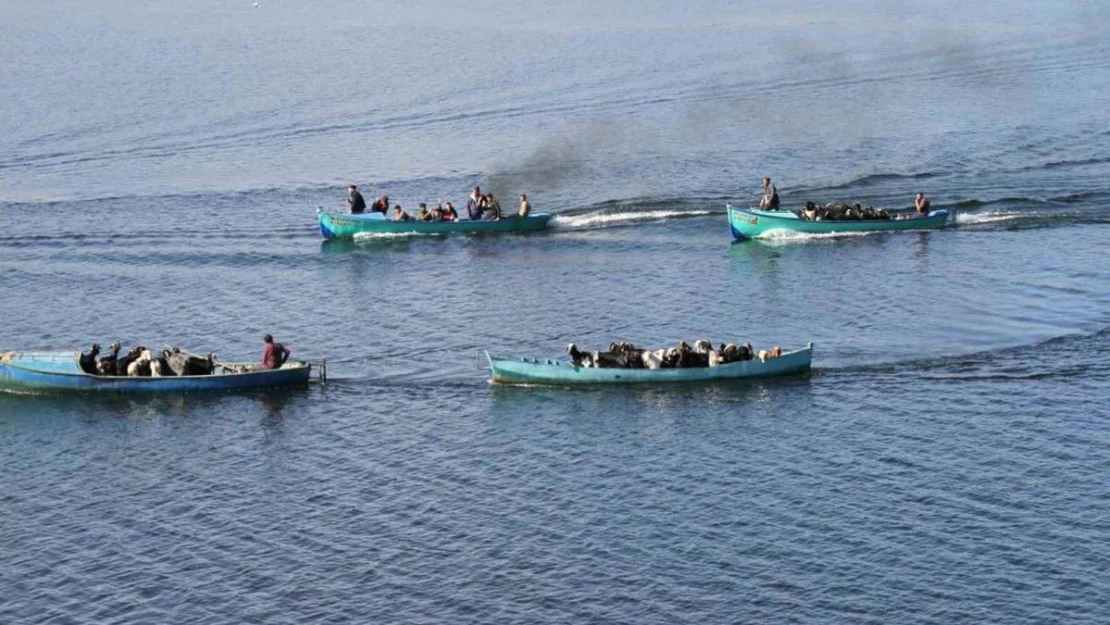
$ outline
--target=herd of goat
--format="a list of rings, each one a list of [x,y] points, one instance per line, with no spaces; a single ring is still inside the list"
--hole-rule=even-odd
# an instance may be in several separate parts
[[[82,353],[79,360],[80,367],[86,373],[105,376],[151,377],[201,375],[208,375],[213,372],[215,365],[215,355],[211,354],[204,358],[185,353],[176,347],[163,350],[157,356],[144,346],[138,346],[120,357],[121,346],[118,341],[110,345],[110,354],[100,357],[100,346],[94,343],[89,352]]]
[[[754,351],[750,343],[721,345],[715,350],[709,340],[703,339],[695,342],[693,347],[683,340],[676,348],[664,348],[656,350],[641,349],[628,342],[615,342],[610,344],[608,351],[579,350],[573,342],[568,345],[567,352],[570,356],[572,365],[590,368],[621,368],[648,369],[702,367],[711,367],[740,361],[753,360],[764,361],[781,356],[782,350],[776,346],[770,349]]]
[[[892,215],[885,209],[876,209],[870,206],[863,206],[859,203],[850,204],[838,203],[831,203],[821,206],[813,202],[807,202],[805,208],[800,212],[801,219],[815,221],[870,220],[892,220]]]

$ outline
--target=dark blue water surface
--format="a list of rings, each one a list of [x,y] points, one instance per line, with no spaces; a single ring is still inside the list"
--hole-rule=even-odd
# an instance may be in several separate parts
[[[265,331],[305,358],[329,358],[330,383],[275,393],[159,397],[0,396],[0,623],[1104,623],[1110,620],[1110,128],[1110,11],[1096,3],[1018,1],[994,8],[953,2],[748,5],[570,1],[509,8],[498,3],[215,2],[138,4],[13,0],[0,5],[0,349],[179,342],[233,360],[256,360]],[[569,341],[597,347],[617,338],[659,346],[704,337],[788,348],[816,343],[811,376],[704,386],[585,389],[492,387],[481,352],[555,358]],[[324,243],[315,227],[316,206],[339,210],[347,182],[411,208],[443,196],[460,204],[474,183],[556,214],[551,231],[525,236],[396,237]],[[843,200],[905,208],[919,189],[958,217],[942,231],[730,243],[724,204],[753,202],[762,174],[774,177],[786,206]]]

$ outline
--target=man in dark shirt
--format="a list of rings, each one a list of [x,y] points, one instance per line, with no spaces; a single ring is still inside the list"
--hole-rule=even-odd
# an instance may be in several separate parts
[[[483,217],[484,209],[481,204],[482,195],[479,187],[475,186],[468,198],[466,209],[468,214],[468,219],[473,220],[479,220]]]
[[[365,212],[366,205],[363,197],[357,189],[356,185],[348,185],[349,196],[346,202],[350,205],[350,214],[361,214]]]
[[[252,368],[256,370],[270,370],[280,368],[287,360],[291,354],[290,350],[281,344],[274,341],[270,334],[264,335],[264,344],[261,362]]]

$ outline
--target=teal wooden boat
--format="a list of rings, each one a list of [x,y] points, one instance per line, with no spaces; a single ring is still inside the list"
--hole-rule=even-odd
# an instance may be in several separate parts
[[[321,234],[328,239],[350,239],[358,235],[428,235],[458,233],[494,233],[538,231],[546,229],[552,216],[548,213],[537,213],[526,217],[508,216],[498,220],[466,220],[433,222],[419,221],[396,221],[388,219],[380,213],[343,214],[318,211],[318,217]]]
[[[727,205],[729,224],[733,237],[738,240],[753,238],[768,237],[791,233],[822,234],[922,230],[943,228],[947,225],[949,218],[949,210],[936,210],[923,217],[915,217],[904,219],[880,220],[858,220],[812,221],[800,219],[796,214],[790,211],[764,211],[753,209],[735,207]]]
[[[662,369],[596,368],[577,367],[564,360],[545,360],[501,357],[485,353],[491,370],[491,381],[495,383],[526,385],[583,385],[700,382],[781,376],[809,372],[811,365],[813,344],[809,343],[805,348],[783,353],[780,357],[762,362],[758,360],[740,361],[712,367],[668,368]]]
[[[162,393],[207,392],[283,387],[308,384],[313,364],[302,361],[290,361],[278,369],[238,373],[229,368],[238,366],[225,363],[209,375],[154,377],[100,376],[86,373],[79,366],[80,353],[73,351],[25,351],[0,354],[0,391],[22,393],[84,392],[89,393]]]

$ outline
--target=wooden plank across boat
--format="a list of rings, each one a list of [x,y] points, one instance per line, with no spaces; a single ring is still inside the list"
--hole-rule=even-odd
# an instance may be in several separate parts
[[[912,217],[904,219],[878,220],[831,220],[813,221],[800,219],[796,214],[790,211],[765,211],[728,205],[727,210],[730,229],[734,238],[740,240],[751,238],[772,237],[781,234],[797,233],[812,234],[828,234],[870,232],[921,230],[942,228],[949,222],[949,210],[936,210],[923,217]]]
[[[783,353],[777,358],[764,361],[754,360],[735,362],[712,367],[665,368],[657,369],[605,368],[590,368],[572,365],[569,361],[502,357],[485,353],[491,370],[491,381],[495,383],[527,385],[587,385],[698,382],[781,376],[808,372],[811,367],[813,345],[811,341],[805,348]]]
[[[102,376],[85,373],[79,366],[80,353],[75,351],[19,351],[0,354],[0,391],[30,393],[75,392],[110,393],[159,393],[212,392],[283,387],[304,385],[309,382],[313,363],[305,361],[288,361],[280,368],[270,370],[235,372],[233,368],[242,364],[221,363],[210,375],[148,377]]]
[[[512,215],[495,220],[422,221],[396,221],[388,219],[380,213],[345,214],[317,211],[321,234],[328,239],[350,239],[358,235],[403,235],[407,234],[424,235],[459,233],[498,233],[540,231],[546,229],[552,216],[548,213],[538,213],[523,217]]]

